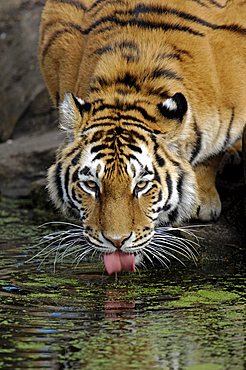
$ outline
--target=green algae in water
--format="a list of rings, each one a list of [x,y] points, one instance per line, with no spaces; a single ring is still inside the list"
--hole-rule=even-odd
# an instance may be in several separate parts
[[[119,283],[115,284],[113,278],[102,276],[102,269],[100,264],[82,264],[75,270],[69,264],[59,267],[55,275],[51,264],[38,271],[34,263],[14,265],[28,245],[41,231],[29,220],[27,211],[19,209],[17,204],[6,204],[1,218],[8,218],[2,223],[3,237],[8,239],[8,247],[3,243],[0,264],[4,272],[0,285],[16,285],[20,290],[20,294],[0,292],[0,333],[2,353],[0,368],[23,368],[24,363],[26,367],[40,368],[40,363],[45,364],[46,368],[64,368],[69,365],[73,369],[98,370],[114,369],[119,370],[149,370],[153,369],[174,370],[174,363],[177,369],[192,370],[242,370],[245,362],[245,337],[243,325],[245,321],[245,309],[243,298],[243,276],[237,271],[232,273],[224,271],[223,265],[219,276],[217,271],[199,277],[199,270],[184,268],[169,273],[158,270],[141,271],[140,275],[127,274],[120,276]],[[14,239],[16,252],[13,258],[8,249]],[[10,267],[6,270],[6,260]],[[21,243],[16,242],[20,237]]]
[[[210,304],[216,304],[235,300],[240,298],[240,295],[232,292],[230,292],[219,290],[208,290],[200,289],[200,290],[193,292],[188,292],[183,295],[179,300],[168,303],[168,306],[176,308],[181,307],[190,307],[194,305],[205,304],[203,305]]]
[[[206,363],[208,364],[192,365],[194,366],[185,367],[185,370],[224,370],[224,368],[220,365],[215,364],[211,363]]]

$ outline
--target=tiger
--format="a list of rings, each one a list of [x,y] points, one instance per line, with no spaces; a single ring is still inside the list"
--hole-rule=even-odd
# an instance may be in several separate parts
[[[60,126],[66,133],[66,140],[58,150],[56,160],[48,172],[48,191],[56,207],[66,214],[73,212],[79,220],[83,236],[91,251],[96,251],[103,256],[106,270],[111,273],[119,271],[133,271],[143,258],[154,253],[161,239],[157,230],[162,227],[167,230],[192,219],[205,221],[216,220],[221,214],[221,202],[215,184],[216,175],[224,152],[241,139],[246,120],[246,1],[236,0],[47,0],[41,16],[39,51],[39,61],[44,79],[54,106],[58,108]]]

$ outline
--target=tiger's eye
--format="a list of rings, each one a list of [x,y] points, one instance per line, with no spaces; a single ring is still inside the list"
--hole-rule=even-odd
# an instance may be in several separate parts
[[[84,183],[89,189],[94,190],[97,188],[97,184],[93,181],[85,181]]]
[[[147,186],[148,182],[146,181],[141,181],[139,182],[138,182],[136,186],[138,190],[142,190],[143,189]]]

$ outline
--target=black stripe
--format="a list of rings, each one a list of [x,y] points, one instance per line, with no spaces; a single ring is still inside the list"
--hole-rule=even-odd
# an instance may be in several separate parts
[[[94,153],[96,153],[102,150],[104,150],[108,148],[108,146],[104,144],[102,144],[94,146],[91,150],[91,154]]]
[[[83,175],[88,176],[86,175],[91,175],[91,171],[89,167],[87,166],[84,167],[84,168],[80,170],[80,174]]]
[[[96,2],[95,0],[89,9],[88,7],[88,12],[92,11],[93,9],[102,3],[106,2],[104,1],[106,0],[96,0]]]
[[[157,143],[157,139],[155,135],[151,134],[151,140],[153,141],[154,145],[154,152],[156,155],[159,147],[159,144]],[[156,158],[156,159],[158,163],[158,158]]]
[[[94,117],[98,112],[101,112],[107,109],[110,110],[110,109],[114,110],[118,108],[114,105],[108,104],[100,104],[102,105],[98,105],[100,106],[96,108],[96,107],[93,108],[93,112],[92,113]],[[107,117],[110,119],[110,116]],[[99,119],[101,118],[100,116]]]
[[[147,143],[147,141],[145,137],[146,136],[144,136],[133,130],[131,130],[131,135],[135,136],[135,137],[145,143]]]
[[[64,180],[64,185],[67,197],[71,200],[69,193],[69,184],[70,170],[71,166],[68,166],[66,169]]]
[[[126,60],[129,63],[138,62],[139,60],[139,56],[129,53],[125,52],[122,52],[121,57],[122,55],[122,58]]]
[[[68,202],[69,206],[73,209],[80,210],[73,202],[73,200],[70,195],[69,192],[69,184],[70,172],[71,166],[68,166],[65,173],[64,185],[66,193],[67,199],[68,197]],[[74,189],[71,190],[74,191]],[[76,197],[75,198],[76,200]]]
[[[104,130],[100,130],[100,131],[95,132],[90,139],[90,143],[92,143],[102,140],[103,136],[105,135],[105,131]]]
[[[145,108],[131,104],[127,104],[120,106],[113,105],[107,104],[105,104],[93,109],[93,115],[95,115],[97,113],[106,109],[118,110],[129,111],[134,110],[139,112],[147,121],[152,121],[150,122],[156,123],[156,118],[153,116],[149,115]],[[135,121],[137,120],[134,116],[133,120]],[[124,118],[124,115],[122,115],[120,116]]]
[[[159,60],[166,59],[170,59],[181,60],[181,57],[179,53],[160,53],[157,57],[156,59]]]
[[[117,88],[116,91],[119,95],[126,96],[129,94],[129,90],[127,89],[121,88]]]
[[[76,166],[81,158],[81,150],[80,150],[71,161],[71,163],[75,166]]]
[[[155,184],[154,184],[143,194],[146,195],[147,195],[153,191],[153,189],[157,189],[157,185]]]
[[[141,120],[133,116],[129,115],[120,114],[119,117],[120,120],[134,121],[133,122],[145,124],[144,121]],[[124,122],[123,123],[124,125]]]
[[[100,89],[101,88],[105,86],[111,85],[112,83],[112,81],[109,81],[104,78],[105,77],[99,76],[93,76],[92,82],[91,82],[90,86],[90,90],[93,91],[99,91],[98,87],[96,86],[97,84],[100,85]]]
[[[167,171],[166,178],[166,182],[168,190],[168,195],[167,199],[163,208],[163,210],[166,210],[165,207],[168,206],[170,200],[173,193],[173,183],[170,175]]]
[[[107,116],[96,118],[93,119],[93,123],[96,122],[101,122],[102,124],[102,126],[105,122],[106,121],[110,121],[110,124],[113,124],[113,122],[118,122],[122,120],[125,120],[129,122],[130,121],[134,122],[131,124],[138,123],[144,124],[146,123],[142,120],[136,118],[136,117],[129,115],[123,115],[121,114],[116,117],[112,116]],[[126,122],[122,122],[123,124]]]
[[[142,153],[141,147],[140,149],[138,146],[131,144],[126,145],[128,146],[128,148],[139,153]]]
[[[179,80],[177,81],[181,81],[183,80],[179,75],[178,77],[177,73],[171,70],[158,67],[151,72],[150,76],[153,78],[166,77],[164,78]]]
[[[162,209],[163,212],[167,212],[171,207],[171,205],[169,204],[165,204]]]
[[[127,72],[124,76],[120,77],[119,77],[115,80],[110,83],[116,84],[115,83],[125,84],[124,85],[129,87],[131,88],[135,88],[135,89],[137,92],[140,91],[141,88],[137,81],[137,77],[136,76],[131,74],[132,73]]]
[[[114,3],[117,3],[117,5],[122,4],[124,4],[124,1],[118,0],[98,0],[94,1],[90,8],[89,7],[87,11],[90,12],[94,10],[101,5],[104,6],[108,4],[111,5]],[[95,15],[97,13],[98,9],[95,10],[97,11],[93,14]]]
[[[145,108],[138,106],[137,106],[133,104],[126,104],[128,105],[124,105],[124,111],[133,110],[138,111],[146,120],[151,122],[156,123],[156,118],[153,116],[149,115]]]
[[[58,196],[63,203],[64,201],[64,196],[62,187],[61,178],[61,173],[62,167],[60,162],[58,162],[56,166],[55,175],[55,183]]]
[[[155,172],[154,179],[156,181],[160,184],[161,184],[161,180],[159,175],[155,167],[154,170],[154,174]]]
[[[101,117],[97,118],[93,118],[93,123],[96,122],[102,122],[103,125],[105,122],[106,121],[110,121],[110,123],[117,122],[124,119],[126,120],[130,120],[135,122],[135,121],[139,123],[143,123],[144,125],[144,121],[138,119],[132,116],[128,115],[122,115],[116,116],[118,117],[108,115],[108,116]]]
[[[183,171],[180,172],[182,173],[180,173],[177,185],[177,189],[179,197],[179,199],[178,203],[180,204],[182,203],[183,195],[184,195],[183,192],[183,186],[185,175]]]
[[[217,27],[216,29],[218,30],[222,30],[229,31],[237,33],[244,35],[246,35],[246,28],[243,27],[239,25],[235,24],[232,24],[228,25],[222,25]]]
[[[129,162],[130,160],[131,159],[136,160],[138,162],[141,167],[142,165],[139,160],[134,154],[130,153],[129,154],[125,154],[123,155]]]
[[[178,207],[177,207],[168,215],[169,221],[169,223],[175,223],[178,217]]]
[[[182,197],[183,189],[184,177],[184,173],[182,172],[179,177],[177,185],[177,190],[180,197],[181,199]]]
[[[138,44],[132,41],[128,41],[126,40],[121,42],[117,45],[121,48],[124,49],[129,49],[131,51],[136,51],[136,53],[139,53],[139,49]]]
[[[85,11],[86,10],[86,6],[78,0],[50,0],[50,2],[54,3],[70,5],[77,8],[77,9],[81,9]]]
[[[164,210],[160,207],[158,207],[154,213],[159,213]]]
[[[76,206],[73,202],[73,200],[77,201],[78,203],[82,200],[80,199],[76,196],[76,194],[75,190],[73,187],[71,193],[72,193],[72,197],[69,198],[71,199],[70,203],[69,203],[71,207],[79,211],[83,210],[82,209],[82,207],[80,207]]]
[[[194,16],[193,14],[182,11],[180,11],[174,8],[170,8],[165,6],[150,6],[142,4],[139,4],[132,10],[129,12],[135,16],[137,16],[141,14],[148,14],[152,13],[160,15],[165,15],[169,14],[174,15],[182,19],[183,19],[196,23],[206,26],[212,27],[216,26],[206,21],[201,18]]]
[[[153,134],[153,130],[149,129],[145,126],[141,124],[135,123],[131,123],[125,122],[121,124],[128,127],[138,128],[144,131],[149,134]],[[106,124],[99,124],[101,123],[92,125],[85,130],[91,130],[100,127],[100,128],[109,127],[115,127],[115,124],[110,123]],[[154,133],[157,134],[161,134],[161,131],[155,130],[154,129]],[[81,135],[84,136],[84,133]]]
[[[92,162],[98,159],[100,159],[106,156],[106,154],[104,153],[99,153],[93,158]]]
[[[198,155],[201,149],[202,145],[202,133],[199,128],[195,120],[194,121],[194,127],[196,136],[196,140],[195,145],[191,153],[190,158],[190,162],[192,165],[194,161]]]
[[[217,1],[213,0],[208,0],[211,4],[216,6],[217,7],[222,9],[226,7],[227,5],[227,3],[224,5],[219,4]]]
[[[162,193],[162,191],[159,191],[158,199],[156,201],[152,202],[152,204],[153,206],[161,202],[163,198]]]
[[[78,151],[76,150],[80,149],[78,147],[74,147],[70,152],[66,154],[65,158],[67,159],[71,156],[76,152]]]
[[[106,45],[106,46],[96,49],[94,53],[98,55],[102,55],[106,53],[109,53],[114,51],[114,48],[110,45]]]
[[[155,153],[155,157],[156,161],[160,167],[163,167],[165,165],[165,161],[164,158],[163,158],[157,153]]]
[[[174,24],[163,22],[154,22],[137,19],[121,20],[113,15],[109,15],[101,18],[91,24],[91,26],[86,29],[82,32],[87,35],[91,32],[95,32],[97,28],[105,23],[109,22],[118,26],[123,27],[127,27],[136,26],[143,29],[153,29],[155,30],[159,28],[164,31],[172,30],[176,31],[185,32],[190,34],[194,36],[198,36],[202,37],[205,34],[186,26],[182,26],[178,24]],[[107,31],[113,28],[111,27],[110,29],[107,25]],[[98,32],[102,32],[102,28],[101,30],[96,31]]]
[[[72,179],[73,184],[74,183],[78,180],[78,176],[79,168],[77,168],[75,172],[73,174]]]
[[[146,88],[148,96],[149,95],[156,95],[161,98],[164,99],[169,97],[169,95],[167,91],[165,91],[163,86],[159,87],[147,86]]]
[[[137,44],[134,43],[130,41],[124,41],[122,42],[117,44],[111,45],[106,45],[103,47],[99,48],[94,51],[95,54],[102,55],[106,53],[114,52],[117,47],[118,47],[123,51],[126,53],[128,52],[132,53],[135,50],[137,55],[133,54],[126,55],[124,56],[131,57],[138,57],[139,50],[138,49]]]
[[[60,107],[59,106],[60,100],[59,92],[56,92],[56,108]]]
[[[121,47],[122,42],[121,44],[112,46],[113,45],[106,45],[103,47],[99,48],[94,51],[94,53],[101,56],[101,55],[115,52],[117,46],[121,48],[122,49],[121,52],[123,58],[130,62],[136,61],[135,62],[139,61],[139,55],[134,54],[130,48],[126,48],[125,46],[124,50],[122,46]]]
[[[190,21],[194,23],[200,24],[209,28],[214,29],[220,29],[220,28],[224,29],[224,27],[229,27],[226,25],[219,25],[211,23],[199,17],[193,15],[193,14],[182,11],[180,11],[176,9],[163,6],[164,7],[158,6],[150,6],[142,4],[138,4],[130,13],[136,16],[146,13],[148,14],[153,13],[161,15],[171,14],[183,19]],[[210,0],[210,2],[212,2],[215,6],[215,4],[220,7],[224,7],[225,6],[221,6],[214,0]]]

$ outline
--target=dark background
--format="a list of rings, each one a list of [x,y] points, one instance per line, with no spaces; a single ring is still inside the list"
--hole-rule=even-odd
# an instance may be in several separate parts
[[[61,134],[57,128],[57,119],[55,110],[53,109],[40,73],[37,57],[38,41],[38,32],[41,12],[46,0],[0,0],[0,7],[0,135],[0,191],[2,195],[14,197],[19,196],[28,196],[39,181],[45,177],[46,171],[53,159],[55,150],[61,141]]]

